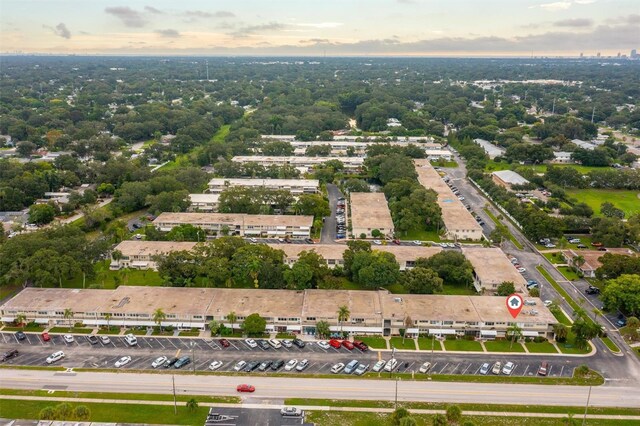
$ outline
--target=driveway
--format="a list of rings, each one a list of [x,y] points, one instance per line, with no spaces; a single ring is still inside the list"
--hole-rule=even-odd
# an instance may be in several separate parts
[[[330,216],[324,218],[323,229],[322,229],[320,242],[323,244],[334,244],[336,239],[336,209],[337,199],[344,196],[335,184],[326,184],[331,212]]]

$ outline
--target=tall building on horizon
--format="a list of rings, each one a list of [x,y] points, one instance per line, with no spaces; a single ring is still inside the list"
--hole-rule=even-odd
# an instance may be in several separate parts
[[[630,53],[630,58],[634,59],[638,57],[637,51],[636,49],[632,49]]]

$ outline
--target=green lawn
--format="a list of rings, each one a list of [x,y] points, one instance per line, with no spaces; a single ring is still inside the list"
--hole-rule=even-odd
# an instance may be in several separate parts
[[[99,330],[97,334],[101,335],[106,334],[119,334],[120,330],[120,327],[115,326],[111,326],[107,329],[106,327]]]
[[[106,289],[114,289],[116,286],[116,280],[120,280],[121,285],[158,286],[163,286],[163,281],[157,272],[150,270],[141,270],[125,269],[117,271],[109,270],[109,259],[95,264],[94,269],[96,273],[95,277],[86,279],[85,288],[94,285],[98,285]],[[79,275],[69,280],[63,280],[62,287],[67,288],[83,288],[83,276]]]
[[[547,165],[521,165],[516,163],[510,164],[506,162],[502,161],[497,163],[493,161],[489,161],[485,167],[485,171],[488,172],[503,170],[513,170],[518,168],[522,168],[533,169],[537,173],[545,173],[547,170]],[[593,170],[602,170],[602,167],[585,166],[573,164],[554,164],[553,167],[569,167],[574,169],[578,171],[583,174],[585,174]]]
[[[407,292],[406,288],[400,283],[398,282],[393,284],[386,287],[386,289],[390,292],[394,294],[406,294]]]
[[[475,341],[459,340],[444,340],[444,346],[447,351],[464,351],[483,352],[482,346],[479,342]]]
[[[199,336],[200,331],[181,331],[180,333],[179,331],[179,336],[188,337],[195,337]]]
[[[485,344],[487,351],[492,352],[525,352],[524,348],[519,342],[514,342],[512,346],[511,341],[503,340],[497,340],[493,341],[486,341]]]
[[[140,329],[130,328],[125,330],[125,334],[133,334],[139,336],[143,336],[147,334],[147,332],[146,328],[144,329]],[[174,333],[172,332],[171,331],[169,335],[171,335]]]
[[[225,138],[229,134],[231,125],[223,125],[214,135],[211,140],[213,142],[224,142]]]
[[[447,284],[445,283],[443,286],[443,292],[438,294],[451,295],[469,295],[473,296],[478,294],[474,287],[472,286],[467,287],[463,286]]]
[[[558,321],[558,322],[563,324],[567,326],[571,326],[572,322],[571,321],[558,306],[554,306],[552,305],[549,309],[554,316]]]
[[[411,240],[428,241],[441,242],[440,236],[439,236],[436,231],[412,230],[405,233],[400,233],[399,237],[404,240]]]
[[[455,161],[441,161],[437,160],[439,161],[431,161],[432,165],[435,167],[454,168],[458,167],[458,163]]]
[[[611,202],[618,208],[624,211],[627,218],[633,214],[640,211],[640,200],[638,191],[605,189],[566,189],[567,196],[580,202],[584,202],[592,208],[596,215],[600,215],[600,205],[604,202]]]
[[[553,278],[543,266],[537,266],[536,268],[544,277],[554,288],[567,302],[571,306],[574,311],[578,311],[581,309],[578,305],[560,285]],[[587,317],[587,321],[591,321],[590,318]]]
[[[590,346],[585,349],[581,349],[576,347],[575,342],[575,335],[569,330],[568,336],[565,343],[556,343],[562,353],[567,354],[585,354],[592,350]]]
[[[525,345],[530,353],[554,353],[554,354],[558,353],[554,345],[549,342],[536,343],[534,342],[526,342]]]
[[[49,330],[50,333],[61,333],[65,334],[69,333],[74,334],[90,334],[93,330],[92,328],[88,328],[72,327],[72,328],[61,326],[57,326],[59,327],[54,327],[50,329]]]
[[[355,340],[359,340],[363,342],[369,346],[369,348],[374,349],[386,349],[387,347],[385,339],[380,337],[364,336],[357,336],[356,335]]]
[[[610,350],[615,353],[619,353],[620,351],[619,347],[608,337],[603,337],[605,338],[601,338],[601,339],[603,342],[609,349]]]
[[[548,259],[552,264],[561,264],[566,263],[566,261],[560,252],[551,252],[553,253],[545,252],[547,253],[543,253],[544,257]]]
[[[418,345],[420,350],[424,350],[431,351],[432,347],[432,341],[433,343],[433,350],[436,351],[442,351],[442,346],[439,340],[435,338],[435,342],[431,337],[419,337],[418,340]]]
[[[390,346],[394,347],[397,349],[401,349],[414,350],[416,349],[414,340],[409,338],[404,339],[404,344],[403,341],[403,337],[399,337],[395,336],[397,337],[391,337],[390,342]]]
[[[580,279],[573,269],[571,267],[565,266],[559,266],[557,268],[562,275],[568,280],[571,281],[578,280]]]

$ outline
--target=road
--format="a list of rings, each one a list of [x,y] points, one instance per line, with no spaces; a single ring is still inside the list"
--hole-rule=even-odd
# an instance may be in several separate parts
[[[318,398],[339,399],[394,400],[396,385],[395,381],[358,379],[348,380],[302,378],[260,377],[242,378],[231,376],[175,375],[176,393],[194,395],[236,395],[236,386],[241,383],[250,383],[256,387],[256,392],[249,398]],[[589,387],[474,383],[472,387],[467,383],[411,381],[400,381],[397,388],[398,400],[434,402],[523,404],[580,406],[586,404]],[[170,375],[149,374],[64,372],[4,369],[2,382],[4,388],[32,390],[43,389],[73,391],[167,394],[172,393],[172,381]],[[589,406],[640,407],[640,394],[637,387],[600,386],[592,388]]]
[[[336,209],[337,199],[344,196],[343,195],[335,184],[326,184],[331,212],[330,216],[324,218],[323,228],[322,229],[320,242],[323,244],[333,244],[336,240]]]

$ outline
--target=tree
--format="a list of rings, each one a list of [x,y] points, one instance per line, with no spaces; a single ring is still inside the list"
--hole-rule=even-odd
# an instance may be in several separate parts
[[[162,309],[161,308],[157,308],[154,312],[152,317],[154,322],[159,326],[161,330],[163,329],[162,324],[162,322],[166,319],[166,315]]]
[[[63,315],[63,318],[69,321],[69,331],[71,331],[73,318],[75,314],[70,308],[65,308]]]
[[[321,338],[326,338],[331,334],[330,327],[329,323],[326,321],[318,321],[316,324],[316,335]]]
[[[230,313],[225,316],[227,317],[225,317],[230,324],[231,324],[231,329],[233,333],[234,326],[237,320],[237,316],[235,312],[233,311],[230,312]]]
[[[446,411],[446,415],[447,423],[450,425],[455,425],[460,423],[462,419],[462,412],[461,408],[457,405],[451,405],[447,407]]]
[[[599,336],[601,332],[601,328],[598,324],[591,321],[587,321],[584,317],[581,317],[573,323],[571,330],[575,335],[575,342],[576,346],[580,348],[584,348],[587,346],[587,342],[592,339]]]
[[[313,276],[313,270],[309,265],[302,263],[298,261],[289,269],[284,271],[284,277],[287,284],[287,288],[292,289],[297,289],[302,290],[311,287]]]
[[[403,333],[402,334],[402,339],[403,345],[407,333],[408,332],[406,331],[414,325],[414,322],[412,318],[408,315],[407,315],[404,320],[404,325],[405,329]]]
[[[39,419],[42,420],[56,420],[56,413],[53,407],[49,406],[45,406],[39,413]]]
[[[21,141],[16,144],[16,151],[20,156],[24,157],[28,157],[37,149],[37,145],[32,142],[28,141]]]
[[[509,281],[505,281],[498,285],[497,290],[496,292],[498,296],[508,296],[514,293],[515,293],[515,285],[514,283]]]
[[[343,324],[344,322],[349,320],[350,315],[350,311],[346,305],[343,305],[339,307],[337,314],[338,320],[340,324],[341,328],[341,333],[343,330]]]
[[[104,313],[104,317],[106,321],[106,326],[108,331],[110,328],[110,319],[112,318],[112,314],[110,313]]]
[[[211,320],[208,325],[212,336],[218,335],[220,330],[221,325],[218,321],[214,320]]]
[[[556,341],[563,342],[565,341],[568,335],[568,328],[565,324],[559,323],[557,323],[553,325],[553,331],[555,338]]]
[[[417,426],[418,424],[414,418],[410,416],[408,416],[401,419],[400,418],[399,426]]]
[[[531,297],[540,297],[540,292],[539,288],[532,288],[528,290],[530,298]]]
[[[507,336],[511,336],[511,341],[510,348],[512,348],[514,342],[522,337],[523,333],[522,328],[516,323],[511,323],[508,328],[507,331]]]
[[[409,417],[410,414],[408,410],[402,407],[397,407],[391,414],[391,421],[392,425],[396,426],[400,426],[400,421],[404,418]]]
[[[600,209],[601,214],[607,217],[613,218],[624,219],[625,215],[624,211],[615,207],[611,202],[605,202],[601,204]]]
[[[396,283],[400,277],[399,265],[395,257],[392,253],[377,251],[370,252],[363,251],[355,253],[351,266],[351,275],[356,283],[362,284],[372,288],[382,287]]]
[[[73,413],[74,420],[86,421],[90,420],[91,416],[91,412],[89,408],[87,406],[83,405],[78,405],[74,410],[74,415]]]
[[[194,398],[190,398],[186,403],[186,408],[191,412],[195,412],[198,408],[198,403],[196,399]]]
[[[29,209],[29,221],[37,225],[42,225],[50,223],[55,218],[56,210],[52,205],[47,203],[48,204],[38,204],[32,205]]]
[[[640,275],[640,257],[617,254],[606,253],[598,259],[602,264],[595,272],[596,276],[599,280],[614,279],[624,274],[633,275]],[[575,264],[575,257],[573,261]]]
[[[17,313],[15,317],[15,323],[23,328],[23,330],[26,325],[26,320],[27,318],[25,314],[23,313]]]
[[[626,314],[633,316],[640,315],[640,275],[629,275],[625,274],[609,281],[602,293],[601,299],[604,304],[604,308],[609,311],[621,311]]]
[[[415,261],[415,266],[425,267],[434,270],[443,281],[444,283],[448,284],[470,286],[473,281],[473,268],[471,264],[462,253],[454,251],[442,251],[427,259],[419,258]]]
[[[242,325],[242,328],[247,335],[252,336],[259,336],[265,333],[266,325],[266,320],[257,313],[253,313],[246,317]]]
[[[447,418],[444,416],[446,415],[440,414],[438,413],[433,416],[432,422],[433,426],[447,426]]]
[[[442,292],[443,288],[443,281],[436,272],[431,269],[422,267],[416,267],[404,272],[402,276],[402,283],[408,292],[414,294],[433,294]]]

